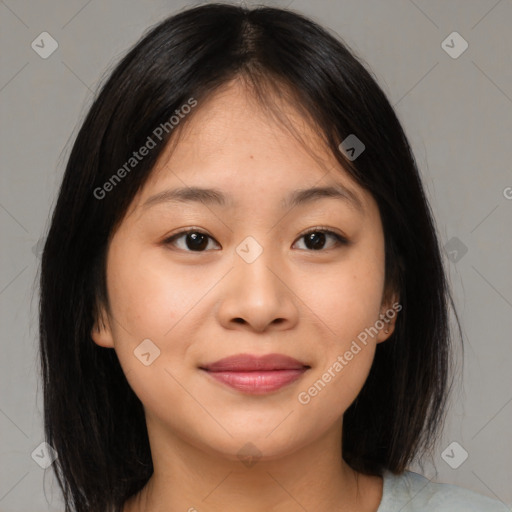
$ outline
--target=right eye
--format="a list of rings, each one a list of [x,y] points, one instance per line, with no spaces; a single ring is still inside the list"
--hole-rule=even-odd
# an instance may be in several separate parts
[[[204,232],[194,229],[191,229],[179,232],[169,237],[163,241],[163,245],[172,245],[177,247],[181,250],[188,252],[204,252],[204,251],[208,245],[208,240],[215,240]],[[181,246],[177,242],[181,239]]]

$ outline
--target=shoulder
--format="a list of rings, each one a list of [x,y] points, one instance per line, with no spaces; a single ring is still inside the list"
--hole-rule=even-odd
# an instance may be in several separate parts
[[[465,488],[451,484],[436,483],[417,473],[410,471],[406,471],[400,475],[396,475],[386,470],[383,476],[383,493],[381,503],[377,512],[394,512],[398,510],[404,512],[509,512],[508,507],[501,502]]]

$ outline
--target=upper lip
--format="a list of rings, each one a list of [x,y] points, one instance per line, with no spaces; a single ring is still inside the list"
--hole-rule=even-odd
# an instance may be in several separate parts
[[[309,368],[309,366],[292,357],[281,354],[274,353],[261,356],[246,354],[236,354],[201,366],[202,369],[218,372],[225,371],[241,372],[256,371],[285,370]]]

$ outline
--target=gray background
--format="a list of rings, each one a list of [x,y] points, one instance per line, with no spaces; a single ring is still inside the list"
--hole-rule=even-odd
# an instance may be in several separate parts
[[[461,485],[503,501],[512,507],[512,444],[512,388],[511,373],[512,289],[511,254],[512,182],[511,162],[512,104],[512,0],[434,1],[420,0],[324,1],[285,0],[266,3],[298,10],[339,34],[369,66],[396,110],[413,147],[435,215],[465,336],[464,377],[454,394],[442,443],[432,459],[439,473],[434,480]],[[43,2],[20,0],[0,0],[1,42],[0,104],[1,114],[1,163],[0,226],[2,253],[0,272],[0,294],[2,335],[0,365],[0,512],[63,511],[60,494],[50,468],[43,471],[30,456],[43,440],[41,387],[38,381],[37,342],[37,276],[41,243],[71,145],[101,78],[129,46],[136,42],[145,29],[192,2],[164,1],[51,0]],[[30,45],[44,30],[50,33],[60,46],[48,59],[42,59]],[[454,60],[443,48],[441,43],[455,30],[470,44],[467,50]],[[440,455],[455,440],[470,456],[455,470]],[[454,461],[460,459],[460,447],[448,453]],[[434,466],[426,466],[424,474],[434,477]]]

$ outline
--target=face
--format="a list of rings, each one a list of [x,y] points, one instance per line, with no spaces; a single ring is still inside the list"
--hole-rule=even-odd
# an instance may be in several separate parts
[[[244,88],[235,82],[199,106],[181,133],[176,147],[162,155],[146,185],[134,200],[111,241],[107,257],[107,286],[110,309],[102,328],[91,333],[97,345],[114,348],[131,387],[144,405],[149,434],[181,441],[233,460],[245,444],[250,442],[267,458],[279,457],[330,433],[340,437],[343,414],[359,393],[369,373],[377,343],[384,341],[393,332],[393,320],[383,327],[378,318],[392,306],[383,302],[384,280],[384,238],[378,208],[371,195],[357,185],[326,150],[306,122],[288,107],[287,116],[308,147],[303,146],[287,129],[267,117]],[[254,359],[239,359],[214,367],[216,361],[242,354],[257,357],[277,354],[295,359],[294,364],[272,356],[264,361],[271,366],[258,367]],[[216,193],[192,192],[187,187],[214,189]],[[307,189],[332,187],[329,191],[296,192]],[[175,192],[184,188],[188,195]]]

